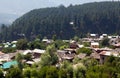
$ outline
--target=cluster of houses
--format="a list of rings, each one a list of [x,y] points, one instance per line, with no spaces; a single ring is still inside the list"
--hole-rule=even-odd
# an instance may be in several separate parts
[[[103,34],[99,36],[97,35],[99,34],[90,34],[89,38],[85,39],[85,41],[87,41],[91,43],[90,47],[93,51],[93,53],[89,56],[96,59],[101,63],[99,64],[103,64],[105,60],[105,58],[111,56],[111,55],[115,57],[119,57],[120,51],[120,36],[108,36],[107,34]],[[109,47],[100,48],[100,41],[104,39],[104,38],[108,38],[109,40],[109,44],[115,47],[113,48],[115,49],[107,48]],[[84,39],[82,40],[84,41]]]
[[[82,42],[86,42],[90,44],[90,46],[85,48],[88,48],[92,50],[92,54],[91,52],[90,56],[87,56],[87,54],[83,53],[78,54],[76,53],[77,49],[84,47],[85,47],[84,45],[82,44],[76,43],[78,42],[72,41],[71,40],[70,45],[69,49],[61,50],[59,50],[57,51],[59,58],[60,61],[66,60],[73,61],[74,58],[77,57],[80,59],[84,59],[86,57],[90,58],[94,58],[94,59],[98,60],[99,63],[102,64],[104,63],[106,57],[108,57],[112,55],[116,57],[119,57],[120,51],[120,37],[118,36],[108,36],[107,34],[103,34],[99,36],[97,35],[99,34],[90,34],[88,38],[82,38]],[[111,45],[115,47],[115,49],[107,48],[109,47],[100,48],[100,41],[104,39],[104,38],[108,38],[110,40],[109,43]]]
[[[0,52],[0,65],[3,61],[3,63],[9,62],[13,62],[11,61],[15,60],[15,56],[19,53],[20,53],[25,56],[25,55],[30,54],[32,59],[33,60],[24,60],[22,61],[29,65],[31,65],[40,61],[40,58],[41,54],[45,53],[45,50],[37,49],[33,49],[35,50],[18,50],[14,53],[8,53],[6,54],[2,52]],[[8,67],[10,67],[9,65]],[[11,65],[12,65],[12,64],[11,63]]]
[[[90,55],[89,57],[87,54],[83,53],[78,54],[76,53],[77,49],[84,47],[84,45],[83,44],[79,44],[79,43],[73,40],[72,41],[70,40],[62,40],[65,41],[70,42],[69,48],[62,50],[57,50],[57,55],[59,59],[59,63],[65,60],[67,60],[71,62],[72,62],[75,57],[79,58],[80,59],[84,59],[85,57],[92,58],[93,58],[99,61],[101,65],[102,64],[103,64],[105,60],[105,58],[110,56],[112,55],[116,57],[119,57],[120,51],[120,37],[118,36],[108,36],[107,34],[103,34],[100,36],[99,36],[96,34],[90,34],[88,38],[82,38],[82,42],[87,42],[91,45],[90,46],[85,48],[89,48],[93,51]],[[33,60],[25,60],[24,62],[29,65],[31,65],[35,63],[38,63],[40,60],[41,55],[46,52],[44,51],[46,50],[37,49],[33,49],[35,50],[18,50],[14,53],[8,53],[6,54],[2,52],[0,52],[0,62],[8,62],[13,60],[17,54],[18,53],[20,53],[24,55],[30,54],[32,59]],[[110,39],[110,44],[114,46],[116,48],[114,49],[109,48],[107,47],[102,48],[98,47],[100,46],[99,42],[105,38],[106,38],[106,37]],[[14,41],[10,43],[4,43],[4,47],[8,47],[11,46],[15,47],[17,45],[14,45],[18,42]],[[47,39],[43,39],[43,42],[50,43],[54,41]]]

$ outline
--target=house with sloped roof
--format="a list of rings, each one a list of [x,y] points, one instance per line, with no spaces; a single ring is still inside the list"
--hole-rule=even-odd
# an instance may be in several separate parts
[[[64,50],[59,50],[58,49],[57,54],[59,58],[59,60],[60,62],[64,60],[68,60],[68,61],[72,62],[72,61],[74,58],[76,54],[76,52],[72,49],[68,49]]]
[[[114,50],[110,51],[103,51],[99,53],[100,55],[100,63],[103,64],[104,64],[106,57],[114,56],[115,57],[120,57],[119,53],[120,55],[120,51]]]

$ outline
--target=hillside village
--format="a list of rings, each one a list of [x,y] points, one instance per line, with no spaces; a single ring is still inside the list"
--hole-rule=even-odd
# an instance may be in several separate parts
[[[66,48],[60,49],[62,50],[58,49],[57,50],[57,55],[59,58],[59,64],[62,61],[67,60],[71,62],[77,57],[77,58],[82,59],[86,57],[91,58],[97,59],[101,65],[104,61],[104,58],[112,55],[116,57],[119,57],[120,47],[120,37],[118,36],[108,36],[107,34],[103,34],[100,36],[97,35],[99,34],[89,34],[88,38],[83,38],[79,40],[79,37],[78,40],[61,40],[64,42],[69,43],[69,46]],[[41,55],[45,53],[45,49],[42,49],[36,48],[32,50],[28,49],[22,50],[16,50],[15,52],[11,53],[7,52],[7,53],[2,52],[3,47],[4,48],[8,48],[10,47],[15,48],[17,43],[17,41],[13,41],[11,42],[7,42],[2,44],[4,45],[0,46],[1,50],[0,55],[0,60],[1,62],[5,62],[14,60],[16,55],[19,53],[23,55],[27,55],[30,54],[31,56],[31,60],[24,60],[26,64],[27,64],[31,65],[40,61],[40,59]],[[88,54],[82,52],[78,54],[77,51],[79,49],[84,47],[85,48],[91,49],[90,50],[92,51],[90,55],[86,55]],[[109,39],[109,43],[112,47],[107,46],[107,43],[103,43],[105,44],[105,46],[101,46],[100,43],[103,39],[108,38]],[[50,39],[44,39],[41,41],[48,45],[53,43],[54,41]]]
[[[79,38],[75,36],[73,39],[69,40],[58,40],[54,37],[53,39],[49,39],[45,38],[41,40],[38,38],[34,39],[36,40],[30,41],[29,42],[25,39],[21,39],[17,41],[2,43],[0,47],[0,65],[3,71],[4,71],[4,75],[6,75],[7,71],[5,71],[11,69],[12,66],[19,66],[19,64],[25,66],[31,67],[35,65],[39,66],[39,64],[45,66],[47,66],[52,65],[56,67],[60,67],[64,64],[62,63],[66,62],[66,61],[70,63],[70,66],[72,63],[73,68],[77,66],[82,65],[81,61],[85,61],[86,58],[88,60],[93,59],[99,65],[104,65],[105,61],[106,63],[106,58],[111,57],[111,56],[119,58],[120,50],[120,36],[110,36],[106,34],[99,35],[97,34],[88,34],[86,38]],[[53,46],[51,49],[50,46]],[[37,43],[42,43],[40,44]],[[53,62],[50,62],[51,61]],[[89,66],[89,63],[88,64]]]

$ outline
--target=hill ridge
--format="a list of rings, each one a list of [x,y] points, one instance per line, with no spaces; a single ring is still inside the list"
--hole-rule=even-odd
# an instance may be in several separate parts
[[[67,7],[62,6],[62,5],[58,7],[47,8],[39,9],[35,9],[27,13],[13,22],[13,24],[8,28],[6,40],[13,40],[18,39],[21,37],[17,34],[21,34],[21,33],[25,34],[25,37],[29,39],[32,39],[39,35],[43,38],[44,37],[53,38],[51,37],[55,35],[60,39],[68,39],[74,37],[75,35],[79,37],[82,37],[86,35],[84,34],[91,33],[96,33],[100,34],[104,33],[111,34],[120,34],[120,2],[93,2],[95,3],[90,3],[79,5],[74,5],[76,6],[71,5]],[[5,33],[1,33],[1,40],[4,40],[4,37]],[[70,22],[74,22],[74,24],[70,24]],[[6,31],[1,31],[4,32]]]

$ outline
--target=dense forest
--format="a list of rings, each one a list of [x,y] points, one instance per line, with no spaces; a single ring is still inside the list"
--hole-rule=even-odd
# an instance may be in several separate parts
[[[60,5],[59,7],[45,8],[39,9],[35,9],[27,13],[21,17],[17,19],[13,23],[11,26],[7,27],[3,25],[1,28],[0,39],[1,40],[14,40],[18,39],[22,37],[25,37],[30,40],[34,38],[39,35],[42,39],[44,37],[51,38],[56,35],[57,38],[60,39],[67,39],[72,38],[75,36],[82,37],[86,35],[84,34],[91,33],[96,33],[100,34],[104,33],[111,34],[120,34],[120,2],[93,2],[95,3],[90,3],[79,5],[74,5],[76,6],[71,5],[67,7]]]

